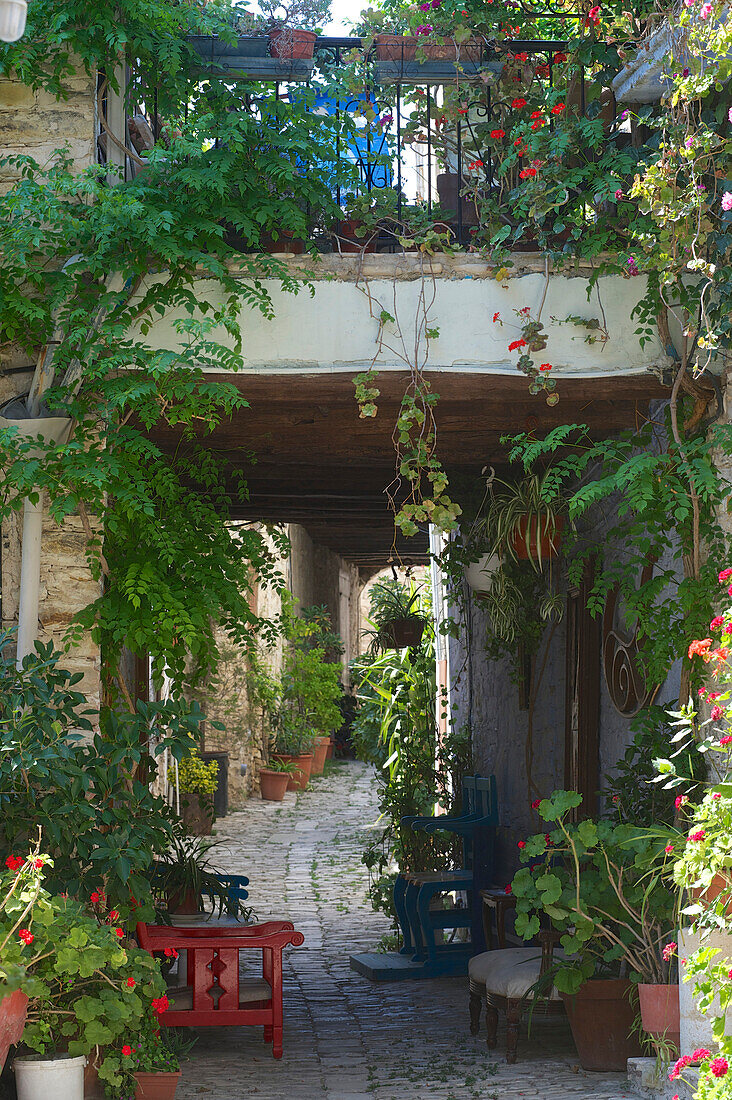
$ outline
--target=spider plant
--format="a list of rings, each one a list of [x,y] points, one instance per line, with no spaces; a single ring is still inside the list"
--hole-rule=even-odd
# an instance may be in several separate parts
[[[201,911],[203,894],[211,898],[214,912],[219,915],[225,912],[247,919],[252,910],[233,896],[210,861],[209,852],[219,842],[209,837],[175,835],[167,851],[156,858],[153,864],[153,889],[160,899],[162,908],[169,911],[175,906],[188,900],[193,901]]]
[[[492,484],[502,487],[494,492],[486,517],[479,522],[480,532],[491,552],[503,560],[529,560],[536,570],[541,570],[544,560],[556,554],[566,511],[566,502],[560,494],[557,474],[550,468],[542,473],[530,474],[513,483],[496,479]]]

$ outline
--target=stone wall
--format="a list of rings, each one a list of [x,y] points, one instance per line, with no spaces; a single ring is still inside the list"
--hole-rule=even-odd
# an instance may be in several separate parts
[[[41,164],[46,163],[56,149],[66,147],[77,172],[87,167],[95,161],[95,81],[79,68],[65,82],[66,98],[60,99],[41,89],[33,90],[16,79],[0,79],[0,142],[4,155],[13,154],[29,155]],[[2,179],[6,187],[14,177],[13,170],[5,168]]]
[[[314,543],[306,529],[297,525],[291,525],[289,529],[291,544],[289,587],[301,607],[326,605],[334,630],[340,634],[345,648],[344,661],[344,675],[348,664],[359,652],[359,642],[361,626],[360,609],[360,582],[357,568],[326,548]]]
[[[100,582],[93,578],[85,556],[85,538],[79,518],[71,515],[59,526],[46,513],[44,517],[42,540],[39,612],[39,641],[52,641],[57,648],[64,648],[64,638],[76,614],[100,596]],[[0,600],[3,630],[17,625],[20,575],[22,510],[2,526],[2,547]],[[87,695],[90,706],[98,709],[100,702],[100,657],[98,647],[86,633],[81,642],[69,649],[62,663],[69,671],[82,673],[83,679],[77,687]]]

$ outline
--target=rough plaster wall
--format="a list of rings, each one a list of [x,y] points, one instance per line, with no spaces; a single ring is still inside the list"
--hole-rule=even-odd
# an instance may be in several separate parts
[[[457,728],[469,721],[473,732],[474,763],[477,774],[495,774],[498,790],[500,827],[497,853],[496,882],[508,882],[517,865],[517,841],[538,829],[538,820],[529,807],[533,797],[528,791],[524,750],[528,725],[526,710],[519,709],[519,687],[511,681],[509,661],[488,661],[483,650],[488,618],[476,599],[471,596],[467,631],[451,641],[450,660],[453,679],[453,718]],[[549,793],[564,782],[564,663],[565,641],[564,625],[560,624],[554,633],[535,713],[533,740],[534,747],[533,778],[542,793]]]
[[[93,579],[85,555],[85,537],[78,516],[69,516],[60,527],[46,515],[43,522],[39,613],[39,640],[52,641],[57,648],[63,648],[63,638],[74,616],[101,594],[100,582]],[[20,572],[22,511],[2,525],[2,621],[4,630],[17,625]],[[77,689],[85,693],[91,706],[98,709],[100,700],[100,650],[86,633],[79,645],[69,650],[61,664],[72,672],[82,672],[83,678]]]
[[[58,100],[45,90],[32,90],[18,80],[0,79],[0,146],[5,154],[19,154],[30,155],[41,164],[47,163],[56,148],[67,147],[75,170],[79,171],[93,163],[95,150],[95,82],[80,69],[65,80],[66,98]],[[7,187],[17,173],[5,168],[0,186]]]
[[[334,628],[344,638],[348,638],[350,645],[345,657],[348,662],[357,655],[360,630],[360,610],[359,606],[360,584],[357,568],[328,549],[314,543],[306,529],[298,525],[291,525],[289,529],[291,548],[290,564],[291,590],[301,607],[326,605]],[[348,591],[348,627],[342,622],[341,609],[341,576],[345,576]]]

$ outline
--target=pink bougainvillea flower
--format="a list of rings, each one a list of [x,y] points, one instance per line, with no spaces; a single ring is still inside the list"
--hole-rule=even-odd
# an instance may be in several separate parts
[[[704,20],[708,19],[712,11],[712,3],[707,0],[707,2],[703,3],[700,9],[699,14],[700,18]]]
[[[720,583],[724,583],[732,577],[732,566],[721,571],[718,578]],[[730,110],[732,111],[732,107]]]
[[[712,1060],[710,1066],[710,1070],[713,1076],[719,1078],[726,1076],[729,1069],[729,1064],[726,1058],[720,1056]]]
[[[723,747],[732,743],[732,735],[727,735],[719,739],[720,740],[719,744]]]
[[[730,107],[728,111],[728,119],[732,124],[732,107]]]
[[[701,829],[689,834],[688,841],[695,843],[699,843],[703,841],[706,835],[705,830]]]
[[[678,795],[675,800],[675,807],[678,811],[681,807],[688,802],[688,797],[684,795]]]
[[[677,943],[674,941],[670,941],[664,948],[662,953],[664,961],[669,961],[673,956],[677,949]]]
[[[728,211],[732,210],[732,192],[725,192],[722,197],[721,206],[723,211]]]
[[[715,630],[719,629],[724,623],[724,616],[720,615],[712,619],[710,623],[710,629]]]
[[[621,189],[619,189],[615,191],[614,196],[616,201],[620,201],[623,197],[623,193]]]
[[[674,851],[674,847],[672,844],[668,844],[665,848],[664,850],[666,854],[670,854]]]
[[[721,800],[722,796],[720,792],[714,792],[712,795],[712,799],[716,801],[717,801]]]

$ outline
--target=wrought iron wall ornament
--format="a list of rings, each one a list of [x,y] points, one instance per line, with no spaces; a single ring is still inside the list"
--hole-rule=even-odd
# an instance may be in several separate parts
[[[631,632],[622,626],[619,611],[620,588],[618,584],[609,591],[603,617],[603,642],[602,649],[604,674],[611,700],[615,708],[622,716],[630,718],[652,699],[655,690],[646,684],[640,659],[639,623]],[[652,566],[645,566],[642,573],[641,584],[647,583],[652,573]]]

